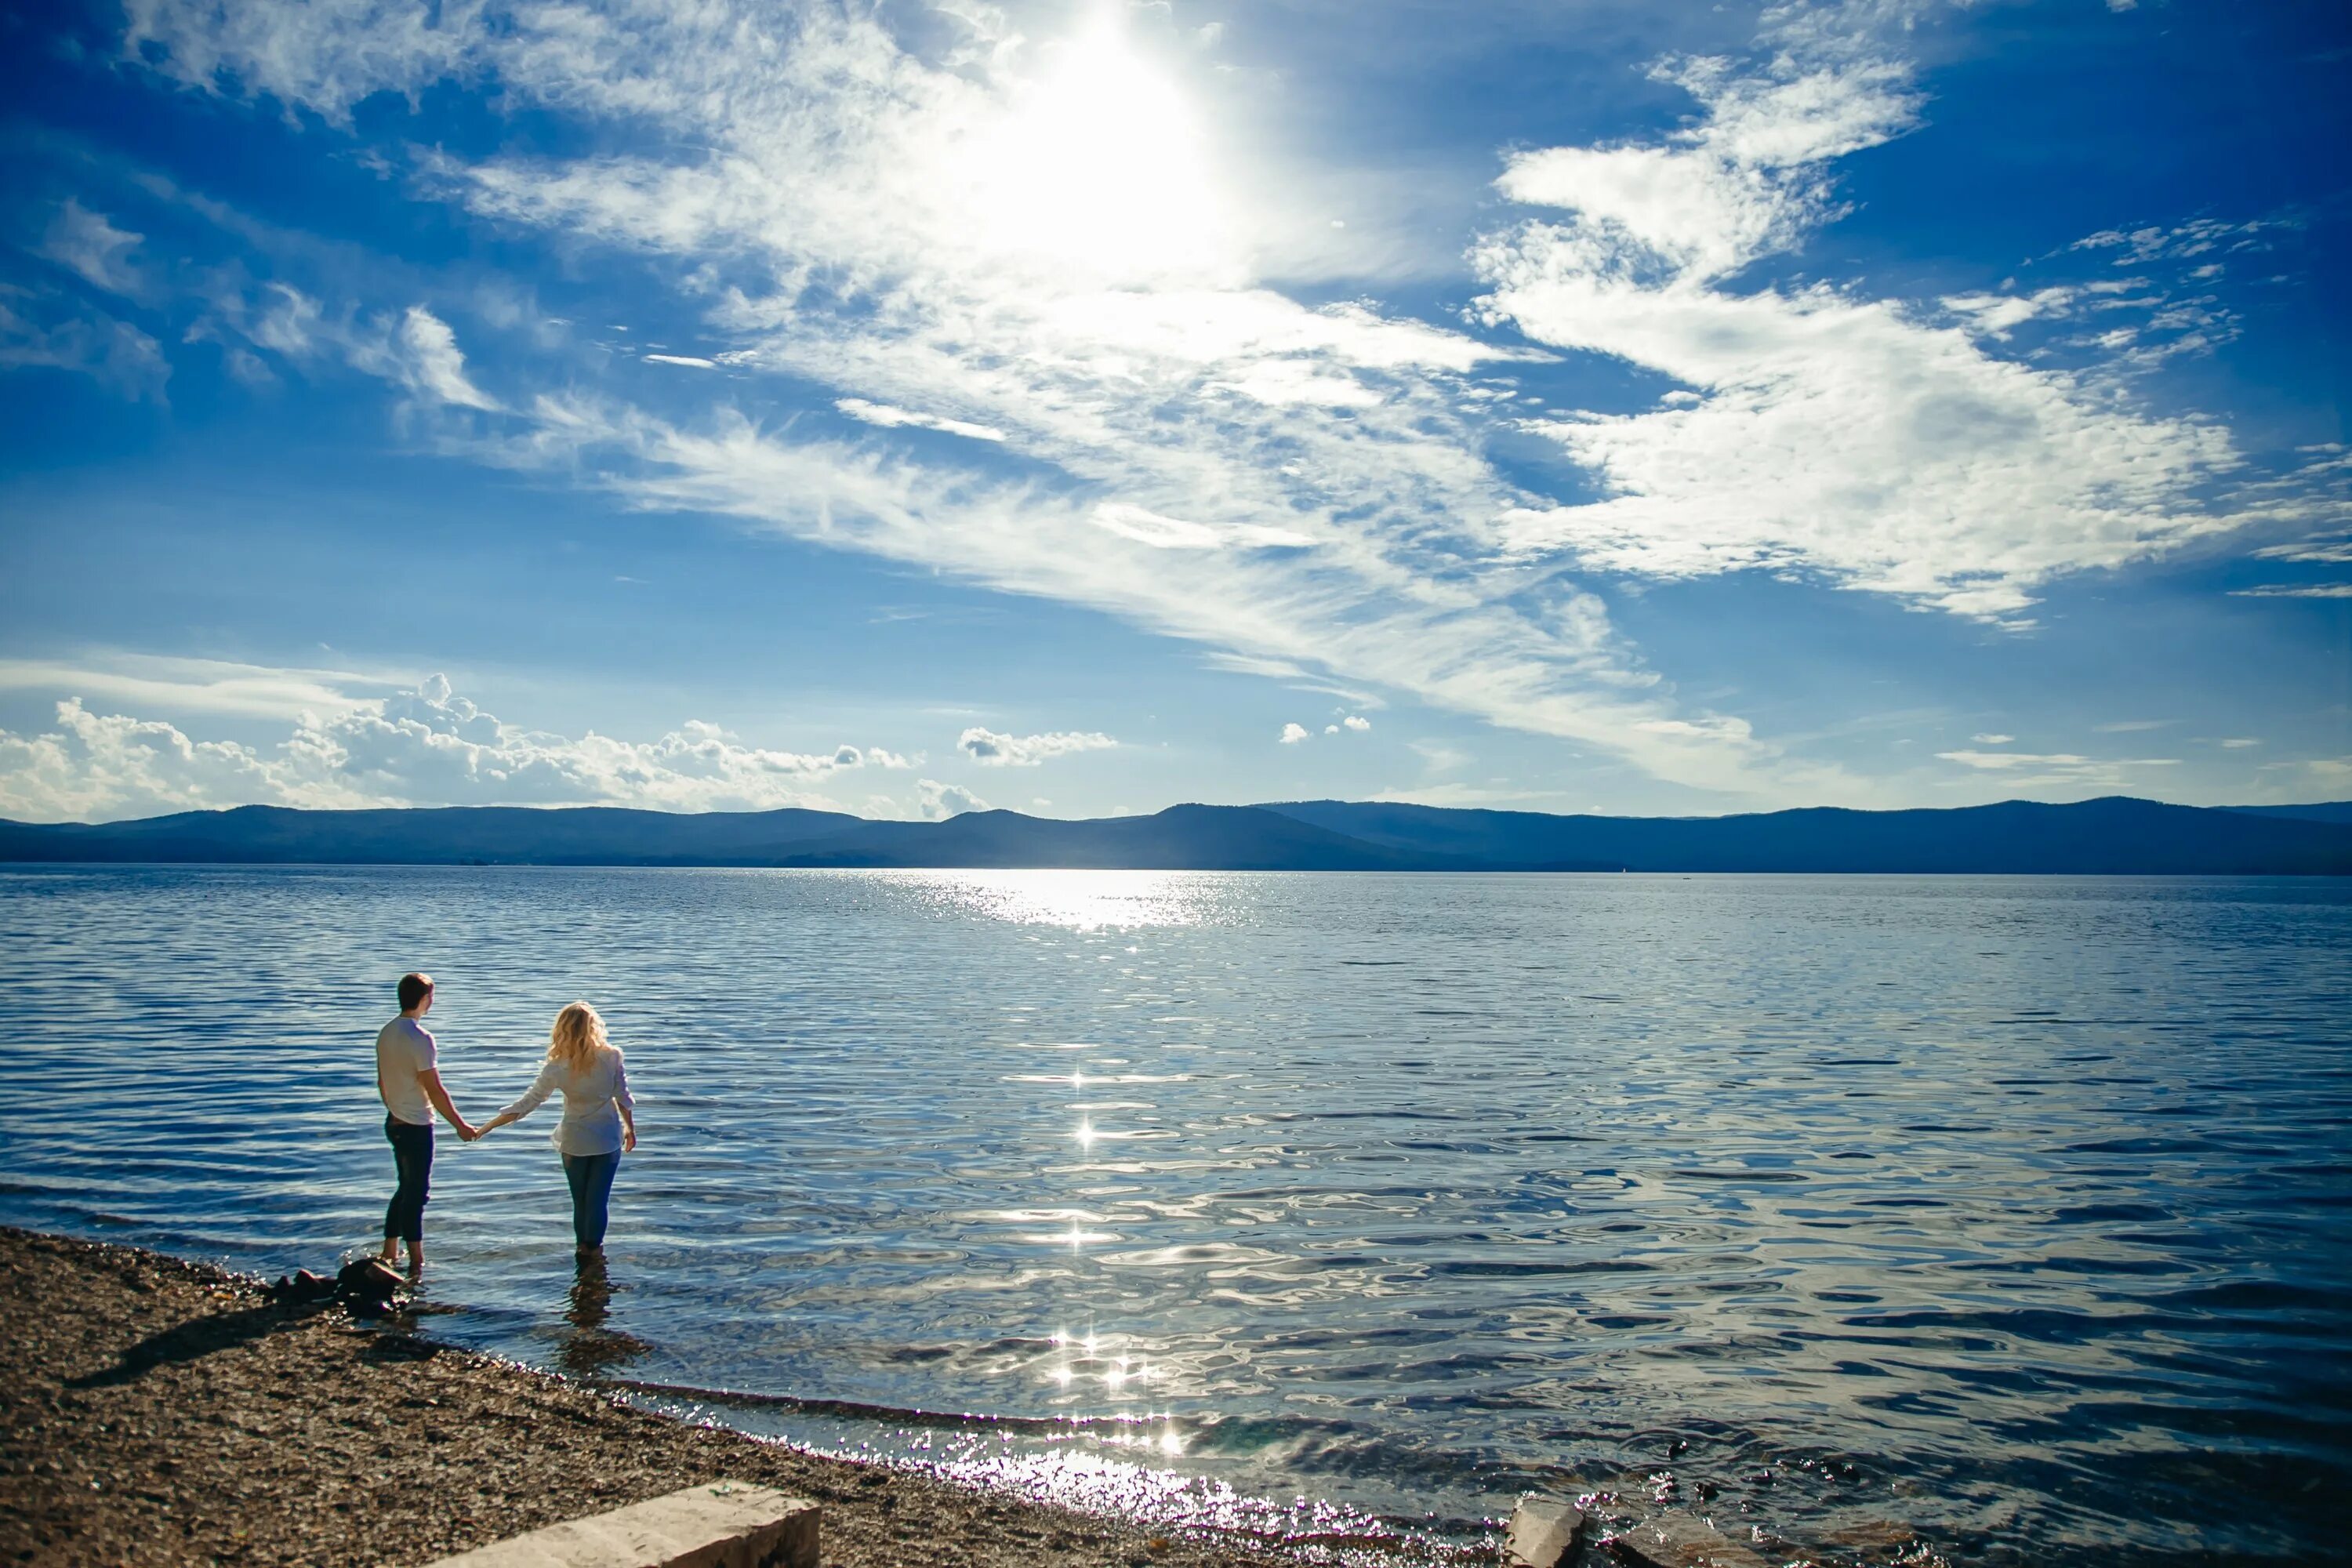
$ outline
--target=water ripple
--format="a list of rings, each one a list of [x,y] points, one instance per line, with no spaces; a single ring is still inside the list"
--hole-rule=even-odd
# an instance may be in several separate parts
[[[388,1183],[369,1044],[400,969],[433,970],[447,1081],[477,1116],[526,1085],[556,1008],[592,998],[628,1052],[646,1142],[620,1176],[608,1273],[574,1272],[561,1175],[536,1124],[438,1152],[433,1208],[435,1332],[808,1441],[1215,1527],[1339,1538],[1378,1515],[1465,1538],[1524,1487],[1644,1486],[1676,1443],[1675,1483],[1796,1541],[1900,1518],[1963,1561],[2299,1562],[2341,1541],[2351,1489],[2352,889],[2283,881],[111,868],[0,873],[2,1217],[272,1268],[318,1264],[375,1231]]]

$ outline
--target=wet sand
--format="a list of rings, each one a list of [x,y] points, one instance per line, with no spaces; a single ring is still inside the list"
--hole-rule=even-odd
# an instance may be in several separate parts
[[[1298,1558],[1252,1543],[1171,1540],[1124,1524],[667,1419],[555,1377],[357,1323],[342,1309],[276,1306],[249,1279],[154,1254],[0,1228],[0,1563],[47,1564],[420,1564],[522,1531],[724,1477],[778,1487],[823,1504],[823,1563],[830,1568],[932,1563],[1032,1568],[1225,1564],[1296,1568]]]

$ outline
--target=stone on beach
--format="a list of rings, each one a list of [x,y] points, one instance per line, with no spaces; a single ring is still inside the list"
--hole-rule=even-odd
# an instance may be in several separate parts
[[[818,1568],[819,1505],[772,1489],[723,1480],[687,1489],[598,1515],[560,1523],[438,1561],[431,1568]]]
[[[1729,1540],[1699,1517],[1677,1510],[1653,1517],[1609,1540],[1605,1544],[1619,1561],[1643,1568],[1768,1568],[1767,1560],[1747,1546]]]
[[[1554,1568],[1570,1560],[1584,1521],[1583,1512],[1574,1504],[1555,1499],[1529,1496],[1521,1499],[1512,1515],[1504,1548],[1504,1568]]]

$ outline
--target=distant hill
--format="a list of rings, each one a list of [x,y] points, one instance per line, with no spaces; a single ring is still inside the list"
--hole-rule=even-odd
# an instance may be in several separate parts
[[[482,807],[317,811],[257,805],[100,825],[38,826],[0,821],[0,860],[332,863],[727,864],[759,851],[866,826],[865,819],[845,814],[795,809],[752,813],[680,814],[605,807]]]
[[[2352,874],[2352,826],[2111,796],[2064,805],[2017,801],[1973,807],[1872,812],[1824,807],[1717,817],[1649,818],[1570,816],[1328,801],[1278,804],[1267,808],[1373,844],[1529,868],[1618,868],[1641,871],[1855,872],[2019,874]]]
[[[1179,805],[1152,816],[1066,821],[988,810],[934,823],[883,821],[809,810],[686,815],[622,809],[489,807],[316,812],[257,806],[99,825],[0,824],[0,861],[968,868],[1073,868],[1267,870],[1792,872],[2352,875],[2352,804],[2280,808],[2196,808],[2118,797],[2057,805],[2021,802],[1954,809],[1868,812],[1824,808],[1717,817],[1610,817],[1325,801],[1245,806]]]
[[[2303,805],[2236,806],[2226,808],[2241,813],[2330,823],[2352,825],[2352,802],[2329,802]]]

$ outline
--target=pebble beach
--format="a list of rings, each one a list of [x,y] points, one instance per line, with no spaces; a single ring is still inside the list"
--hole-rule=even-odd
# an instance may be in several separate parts
[[[274,1303],[257,1280],[140,1250],[0,1228],[0,1562],[78,1568],[106,1564],[370,1564],[406,1568],[574,1517],[623,1506],[723,1477],[781,1489],[823,1505],[823,1563],[845,1568],[926,1563],[1054,1568],[1296,1563],[1239,1543],[1171,1540],[1110,1521],[968,1489],[926,1477],[819,1455],[632,1408],[586,1386],[358,1321],[341,1308]]]

